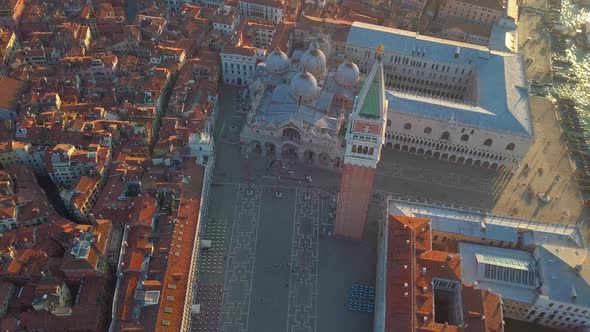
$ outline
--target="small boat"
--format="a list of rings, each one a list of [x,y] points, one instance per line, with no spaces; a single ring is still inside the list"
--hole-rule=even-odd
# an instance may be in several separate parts
[[[554,73],[554,80],[561,82],[568,83],[576,83],[579,81],[575,76],[573,73],[566,74],[557,72],[559,73]]]
[[[565,57],[561,56],[553,56],[552,59],[553,63],[559,65],[571,66],[573,63],[573,61]]]

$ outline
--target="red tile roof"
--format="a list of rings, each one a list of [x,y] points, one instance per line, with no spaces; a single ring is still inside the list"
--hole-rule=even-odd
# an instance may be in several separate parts
[[[194,286],[188,283],[189,274],[197,271],[189,271],[197,267],[192,265],[193,259],[193,249],[196,239],[196,232],[199,226],[199,217],[204,171],[204,167],[196,164],[195,159],[186,159],[183,163],[180,203],[176,217],[177,222],[171,224],[173,228],[173,237],[168,262],[168,266],[163,283],[161,298],[165,300],[169,295],[174,297],[174,302],[160,305],[156,324],[155,331],[179,331],[185,314],[184,307],[192,305],[192,299],[186,299],[187,289]],[[172,307],[172,313],[165,312],[166,306]],[[169,321],[171,325],[162,325],[163,320]],[[174,288],[169,286],[174,284]]]
[[[25,82],[11,78],[5,77],[0,77],[0,85],[3,89],[0,89],[0,109],[4,109],[11,110],[15,111],[18,102],[18,98],[22,95],[25,87]]]
[[[430,222],[428,219],[399,216],[388,216],[387,230],[386,304],[385,331],[417,331],[446,332],[459,331],[459,326],[441,324],[435,321],[433,279],[442,279],[461,283],[461,261],[458,255],[445,252],[432,250]],[[463,323],[468,323],[462,331],[475,332],[498,332],[503,331],[502,314],[499,295],[461,285],[461,293],[464,315]],[[485,320],[480,319],[485,316]]]
[[[145,193],[135,202],[137,207],[131,219],[127,242],[127,247],[123,259],[123,275],[118,300],[116,329],[122,331],[178,331],[186,318],[185,307],[190,309],[191,299],[186,299],[187,289],[193,287],[189,283],[189,275],[193,266],[193,248],[195,244],[201,198],[201,188],[203,184],[204,168],[191,159],[184,159],[180,173],[175,173],[169,168],[161,169],[169,173],[170,182],[158,184],[161,188],[165,188],[174,193],[178,200],[167,196],[164,200],[169,199],[179,207],[170,214],[158,214],[158,237],[148,238],[151,233],[151,218],[155,212],[156,202],[154,198]],[[133,308],[137,307],[136,290],[140,281],[144,260],[149,256],[148,275],[142,285],[144,290],[160,291],[159,304],[140,308],[139,316],[133,317]],[[158,168],[150,167],[152,172]]]

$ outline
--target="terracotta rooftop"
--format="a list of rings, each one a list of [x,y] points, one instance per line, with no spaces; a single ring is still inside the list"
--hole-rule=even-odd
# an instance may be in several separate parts
[[[278,47],[286,52],[289,51],[288,46],[292,36],[292,33],[295,27],[295,22],[286,22],[282,21],[277,25],[275,34],[273,36],[271,44],[268,50],[273,50]]]
[[[198,218],[200,211],[201,194],[203,182],[204,168],[196,163],[194,159],[185,159],[183,163],[180,203],[176,217],[177,221],[170,224],[173,228],[173,238],[162,290],[161,299],[172,295],[175,300],[170,304],[160,304],[155,331],[179,331],[182,324],[185,306],[192,304],[192,299],[186,299],[187,288],[193,286],[188,284],[189,273],[197,273],[189,270],[197,268],[192,265],[193,258],[193,249],[196,231],[200,225]],[[172,308],[171,312],[166,311],[167,306]],[[164,321],[169,322],[167,326]]]
[[[459,255],[446,252],[432,250],[430,223],[429,219],[397,216],[390,216],[386,226],[387,250],[385,288],[385,331],[424,331],[435,332],[439,331],[498,332],[503,331],[503,320],[500,296],[489,292],[476,290],[461,284],[461,261]],[[460,293],[462,305],[462,322],[446,324],[435,316],[436,309],[434,283],[440,280],[456,285],[456,292]]]
[[[0,89],[0,110],[16,110],[17,103],[19,98],[23,92],[25,86],[25,82],[11,78],[7,77],[0,77],[0,85],[3,89]]]
[[[8,317],[2,321],[2,328],[9,327],[14,328],[9,331],[18,331],[31,330],[75,332],[78,331],[95,331],[104,330],[104,326],[106,319],[102,316],[105,311],[104,306],[109,304],[106,301],[102,300],[103,296],[101,293],[104,288],[106,279],[100,278],[85,278],[79,288],[79,296],[77,296],[78,301],[72,307],[72,313],[68,316],[57,316],[53,315],[47,311],[37,311],[23,312],[19,313],[20,319],[15,322]]]
[[[198,223],[204,168],[196,163],[194,159],[184,159],[180,173],[167,175],[171,178],[170,183],[160,184],[173,192],[176,199],[172,198],[177,207],[172,209],[172,214],[158,214],[158,230],[156,239],[147,237],[152,233],[151,222],[156,203],[153,197],[143,194],[135,203],[141,209],[136,209],[131,221],[127,241],[128,245],[123,258],[124,266],[117,306],[117,316],[116,329],[122,331],[179,331],[186,313],[185,308],[190,309],[192,299],[185,299],[189,286],[189,275],[194,268],[192,255]],[[160,291],[158,304],[149,306],[137,307],[136,289],[141,283],[142,291]],[[147,268],[143,262],[149,262]],[[156,167],[150,167],[153,171]]]

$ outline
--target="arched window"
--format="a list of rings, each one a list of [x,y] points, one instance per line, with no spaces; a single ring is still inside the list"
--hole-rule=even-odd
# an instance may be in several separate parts
[[[390,119],[388,119],[387,122],[387,126],[390,127],[392,123]]]
[[[355,153],[357,152],[357,147],[358,146],[354,145],[352,147],[352,152]]]
[[[491,146],[493,142],[492,139],[489,138],[485,140],[483,144],[485,145],[483,146],[489,146],[487,147]]]
[[[510,143],[506,146],[506,150],[508,150],[513,151],[515,147],[515,144],[514,143]]]
[[[367,154],[368,152],[368,147],[364,146],[366,147],[363,147],[363,154]]]
[[[290,140],[294,140],[299,141],[300,139],[300,135],[299,131],[293,128],[285,128],[283,131],[282,136],[285,137],[289,138]]]
[[[432,129],[431,127],[427,127],[424,129],[424,133],[427,134],[431,134],[432,130]]]
[[[406,123],[404,126],[404,129],[407,130],[411,130],[412,126],[410,123]]]
[[[372,147],[370,148],[369,149],[368,154],[371,155],[373,155],[374,151],[374,148]]]
[[[461,136],[461,141],[467,142],[469,139],[469,135],[467,134],[465,134]]]
[[[449,140],[450,136],[450,133],[446,131],[441,135],[441,139],[445,140]]]

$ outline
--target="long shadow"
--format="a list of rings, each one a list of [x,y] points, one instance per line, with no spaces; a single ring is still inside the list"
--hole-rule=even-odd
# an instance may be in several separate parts
[[[44,191],[47,196],[49,201],[56,212],[63,217],[72,220],[76,220],[68,212],[61,197],[59,192],[59,188],[55,185],[49,176],[38,176],[37,180],[40,186]]]

